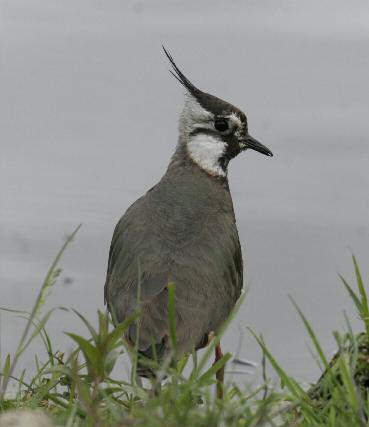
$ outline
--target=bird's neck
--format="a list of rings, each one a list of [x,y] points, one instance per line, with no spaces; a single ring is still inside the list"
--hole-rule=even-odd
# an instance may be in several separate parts
[[[203,172],[212,177],[218,178],[222,181],[227,180],[227,169],[222,160],[225,149],[225,144],[220,141],[216,141],[210,136],[203,134],[199,134],[186,138],[180,136],[175,152],[172,157],[169,165],[169,169],[180,167],[194,166],[202,170]]]

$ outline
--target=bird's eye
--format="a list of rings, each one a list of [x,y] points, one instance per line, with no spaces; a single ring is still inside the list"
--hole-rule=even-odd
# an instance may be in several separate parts
[[[214,126],[217,131],[223,132],[229,129],[229,125],[227,120],[223,118],[217,118],[216,120],[215,118]]]

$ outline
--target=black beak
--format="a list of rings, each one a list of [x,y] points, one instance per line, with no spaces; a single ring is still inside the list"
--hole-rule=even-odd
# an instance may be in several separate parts
[[[273,153],[265,146],[248,134],[245,139],[241,142],[242,149],[246,150],[247,149],[252,149],[261,153],[268,156],[272,157]]]

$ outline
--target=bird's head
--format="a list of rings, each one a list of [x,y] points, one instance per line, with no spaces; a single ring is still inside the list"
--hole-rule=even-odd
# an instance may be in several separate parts
[[[189,157],[201,168],[211,175],[226,176],[229,161],[243,151],[252,149],[268,156],[273,156],[272,152],[265,146],[249,135],[246,115],[241,110],[229,103],[207,93],[203,92],[193,85],[177,66],[168,51],[163,47],[164,51],[172,66],[171,74],[187,89],[185,105],[180,118],[180,143],[185,144]]]

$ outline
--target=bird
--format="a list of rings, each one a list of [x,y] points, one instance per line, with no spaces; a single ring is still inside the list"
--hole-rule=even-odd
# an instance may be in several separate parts
[[[243,258],[228,179],[228,167],[231,160],[241,153],[249,149],[255,150],[267,156],[273,156],[272,152],[249,134],[246,114],[233,105],[215,96],[200,90],[183,74],[166,48],[162,46],[171,67],[170,72],[185,89],[185,102],[179,121],[179,134],[177,144],[166,171],[161,180],[128,208],[115,227],[110,247],[104,294],[107,307],[116,322],[122,322],[130,318],[140,305],[139,330],[135,321],[130,325],[125,336],[127,341],[137,346],[139,354],[150,360],[156,357],[161,363],[172,354],[168,316],[168,290],[171,283],[175,283],[174,306],[176,330],[176,350],[179,357],[206,346],[211,338],[216,335],[228,318],[240,296],[243,285]],[[156,373],[139,358],[137,372],[140,377],[151,377]],[[216,360],[222,358],[220,341],[215,349]],[[219,372],[218,380],[223,381],[224,372]]]

